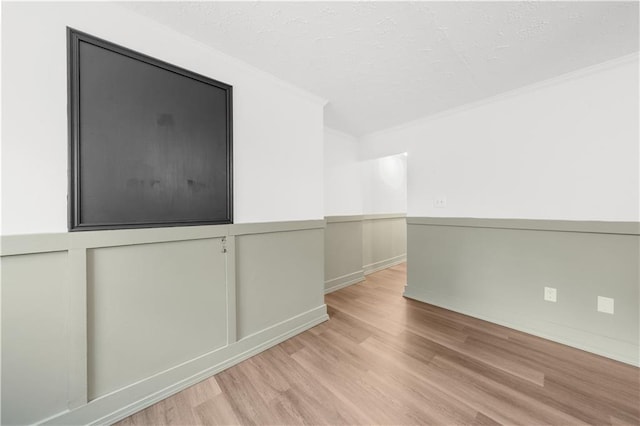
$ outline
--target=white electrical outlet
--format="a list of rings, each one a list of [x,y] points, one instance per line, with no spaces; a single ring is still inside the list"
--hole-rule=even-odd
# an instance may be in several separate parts
[[[434,207],[437,208],[445,208],[447,204],[447,199],[444,197],[434,198]]]
[[[557,302],[557,289],[555,288],[548,287],[544,287],[544,300],[547,301],[553,302]]]
[[[597,311],[610,314],[614,314],[614,300],[615,299],[606,297],[598,296],[597,301]]]

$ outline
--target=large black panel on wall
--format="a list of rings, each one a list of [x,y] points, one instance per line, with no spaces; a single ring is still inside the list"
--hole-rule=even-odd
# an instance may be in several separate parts
[[[232,88],[228,85],[157,60],[83,33],[68,29],[69,53],[70,204],[69,213],[70,230],[232,223]]]

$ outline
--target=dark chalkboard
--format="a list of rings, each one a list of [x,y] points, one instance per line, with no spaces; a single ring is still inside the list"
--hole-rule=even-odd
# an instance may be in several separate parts
[[[80,32],[69,29],[70,181],[70,230],[211,224],[232,223],[232,88],[228,85],[168,64]]]

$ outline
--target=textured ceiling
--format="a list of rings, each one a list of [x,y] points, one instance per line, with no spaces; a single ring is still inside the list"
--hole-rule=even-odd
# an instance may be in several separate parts
[[[120,4],[329,100],[325,110],[325,125],[358,136],[383,129],[591,65],[638,51],[638,2],[125,2]]]

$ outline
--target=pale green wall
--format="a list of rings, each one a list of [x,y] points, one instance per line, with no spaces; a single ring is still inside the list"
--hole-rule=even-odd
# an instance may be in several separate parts
[[[363,280],[365,275],[404,261],[406,257],[406,226],[404,214],[378,214],[372,215],[330,216],[326,218],[327,224],[325,232],[325,291],[330,292],[358,282]]]
[[[637,365],[639,357],[638,340],[640,323],[639,304],[639,274],[640,245],[637,223],[626,223],[438,218],[408,218],[408,283],[405,296],[501,324],[629,363]],[[615,298],[615,314],[611,315],[597,311],[597,296]],[[555,304],[543,300],[544,286],[557,288],[557,300]]]
[[[2,424],[26,424],[44,421],[54,424],[112,423],[327,319],[323,296],[323,220],[311,221],[85,232],[2,237]]]
[[[238,236],[236,245],[237,261],[236,277],[237,307],[237,327],[238,339],[244,338],[297,315],[315,308],[323,303],[323,229],[311,229],[305,231],[252,234]]]
[[[68,262],[68,252],[51,252],[2,258],[2,406],[2,424],[28,424],[66,410],[67,406],[67,362],[70,357],[68,319],[68,305],[70,289],[67,266]]]
[[[392,215],[365,215],[363,222],[363,266],[365,274],[369,274],[378,270],[383,269],[405,260],[407,251],[406,238],[406,220],[404,216]]]
[[[363,243],[362,230],[362,216],[343,216],[341,217],[326,217],[327,222],[325,233],[324,258],[325,290],[332,291],[363,280],[364,276],[362,250]]]
[[[227,330],[225,256],[221,251],[221,238],[206,239],[90,249],[87,254],[88,318],[88,347],[89,401],[103,395],[221,347],[227,345]]]

